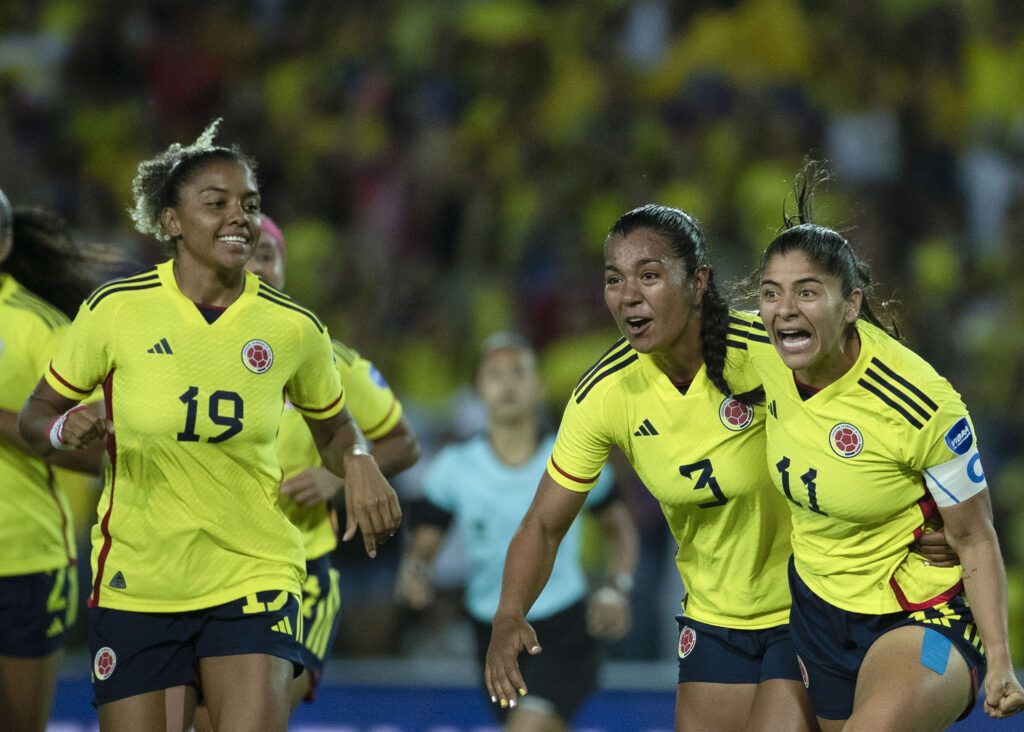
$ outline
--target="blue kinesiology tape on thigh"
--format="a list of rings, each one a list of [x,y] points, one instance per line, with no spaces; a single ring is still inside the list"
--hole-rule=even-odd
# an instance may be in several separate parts
[[[937,631],[930,628],[926,628],[923,636],[920,657],[920,663],[940,675],[945,674],[952,644],[951,640]]]

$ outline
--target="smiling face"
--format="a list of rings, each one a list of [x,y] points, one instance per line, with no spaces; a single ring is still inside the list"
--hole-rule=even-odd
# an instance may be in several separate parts
[[[197,169],[195,174],[178,186],[178,204],[163,210],[161,220],[166,232],[177,241],[178,257],[217,272],[241,270],[250,258],[261,235],[260,220],[260,197],[254,174],[247,165],[232,159],[214,158]]]
[[[686,264],[673,249],[666,238],[647,228],[638,228],[626,235],[609,237],[605,247],[605,301],[616,323],[633,348],[641,353],[651,354],[668,375],[693,375],[677,372],[694,370],[680,367],[700,360],[700,304],[707,284],[708,268],[699,266],[691,277],[686,277]]]
[[[788,367],[793,370],[800,381],[816,388],[827,386],[848,371],[859,355],[859,341],[850,325],[855,322],[859,314],[863,296],[860,288],[854,288],[848,296],[843,296],[840,280],[809,259],[803,251],[795,249],[783,254],[775,254],[765,264],[759,294],[760,312],[772,343]]]

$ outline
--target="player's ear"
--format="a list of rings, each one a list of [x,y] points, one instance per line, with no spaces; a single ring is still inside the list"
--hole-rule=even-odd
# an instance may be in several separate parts
[[[165,233],[172,238],[177,238],[181,236],[181,223],[175,209],[171,207],[166,207],[161,212],[160,217],[160,221]]]
[[[854,288],[850,295],[846,300],[844,317],[847,323],[852,323],[856,321],[860,313],[863,301],[863,291],[859,288]]]

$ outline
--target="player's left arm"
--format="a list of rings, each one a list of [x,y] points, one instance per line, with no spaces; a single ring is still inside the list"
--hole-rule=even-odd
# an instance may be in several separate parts
[[[985,681],[985,712],[994,717],[1007,717],[1024,708],[1024,690],[1014,674],[1008,639],[1008,605],[1006,572],[994,526],[990,494],[987,488],[960,503],[940,508],[948,541],[959,556],[963,567],[963,581],[986,651],[988,669]]]
[[[346,526],[343,541],[351,540],[358,529],[362,534],[368,556],[375,557],[377,545],[384,542],[396,532],[401,521],[401,511],[396,493],[381,472],[363,437],[358,431],[347,409],[343,408],[339,413],[326,419],[305,418],[326,468],[345,480]]]

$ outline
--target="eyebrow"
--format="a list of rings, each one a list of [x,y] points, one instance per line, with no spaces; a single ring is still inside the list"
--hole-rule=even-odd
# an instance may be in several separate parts
[[[824,284],[822,280],[816,277],[806,277],[794,281],[795,285],[810,283]],[[761,283],[762,286],[768,284],[777,286],[781,286],[781,283],[770,279],[763,279]]]
[[[638,261],[636,265],[641,266],[653,263],[658,264],[664,264],[663,259],[653,258],[646,258]],[[605,269],[611,269],[616,271],[620,271],[618,267],[612,264],[606,263],[605,265]]]
[[[200,194],[210,192],[225,193],[229,193],[228,189],[217,186],[207,186],[199,191]],[[259,191],[253,190],[249,190],[242,194],[242,198],[255,197],[260,195]]]

